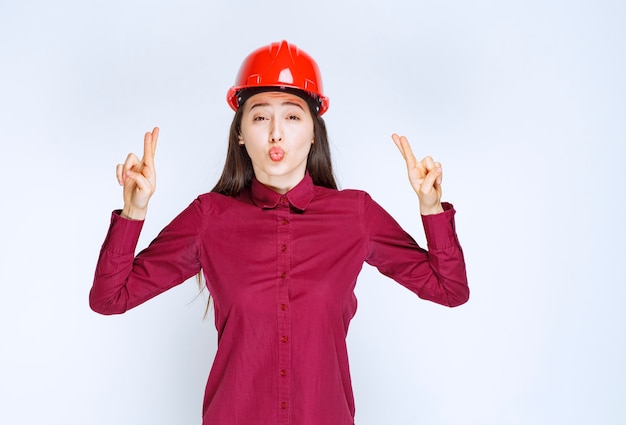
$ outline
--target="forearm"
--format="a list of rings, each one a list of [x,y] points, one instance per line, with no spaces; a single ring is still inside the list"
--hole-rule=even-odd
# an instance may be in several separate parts
[[[422,289],[425,298],[430,299],[428,294],[438,294],[436,302],[453,307],[465,303],[469,297],[469,292],[464,255],[456,233],[454,217],[455,211],[450,203],[442,203],[442,213],[431,215],[421,215],[428,246],[428,256],[429,264],[433,272],[433,278],[428,280]]]
[[[132,270],[136,246],[143,223],[143,221],[135,220],[126,220],[120,211],[114,211],[111,217],[111,223],[106,237],[101,249],[96,268],[92,287],[89,296],[90,307],[95,311],[102,314],[116,314],[125,312],[128,308],[128,292],[125,287]]]

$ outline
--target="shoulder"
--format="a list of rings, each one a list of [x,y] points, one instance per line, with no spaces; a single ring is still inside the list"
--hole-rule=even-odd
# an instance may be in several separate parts
[[[210,192],[201,194],[194,200],[193,200],[191,205],[199,209],[203,214],[218,215],[227,211],[253,205],[248,191],[244,190],[240,194],[233,196],[226,195],[215,192]]]
[[[345,200],[347,201],[350,200],[362,199],[369,196],[366,192],[362,190],[352,189],[333,189],[320,186],[315,186],[315,197],[318,198]]]
[[[224,210],[230,202],[230,197],[217,193],[210,192],[198,195],[195,199],[194,198],[186,209],[192,211],[201,216],[212,215]]]
[[[208,192],[199,195],[194,201],[199,203],[203,205],[207,205],[212,204],[218,205],[230,202],[233,197],[225,195],[215,192]]]
[[[342,206],[356,212],[362,212],[370,207],[371,204],[375,204],[370,195],[366,191],[357,189],[343,189],[339,190],[316,186],[315,189],[316,193],[315,194],[314,201],[329,205]]]
[[[350,188],[342,189],[332,189],[324,187],[319,186],[315,186],[316,192],[316,196],[323,197],[331,198],[349,201],[373,202],[372,198],[369,193],[363,190]]]

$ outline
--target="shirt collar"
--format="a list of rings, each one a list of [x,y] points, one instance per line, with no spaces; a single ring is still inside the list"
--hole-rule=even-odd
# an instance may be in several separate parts
[[[302,211],[306,210],[314,195],[314,185],[312,179],[307,172],[302,180],[296,186],[286,193],[282,195],[265,186],[253,177],[250,189],[251,193],[251,197],[255,205],[264,208],[271,209],[276,207],[280,201],[282,196],[285,196],[291,205],[297,209]]]

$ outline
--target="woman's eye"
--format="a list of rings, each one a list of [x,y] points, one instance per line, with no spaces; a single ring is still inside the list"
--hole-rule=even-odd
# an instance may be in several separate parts
[[[254,121],[261,121],[266,120],[266,117],[262,116],[256,116],[255,118],[254,116]]]
[[[289,115],[288,118],[290,120],[298,120],[300,119],[299,116],[295,115]]]

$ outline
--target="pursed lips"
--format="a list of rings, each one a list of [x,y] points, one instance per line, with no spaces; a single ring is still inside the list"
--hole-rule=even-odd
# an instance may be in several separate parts
[[[279,147],[275,146],[270,149],[269,154],[270,157],[272,161],[278,162],[282,160],[284,156],[284,150]]]

